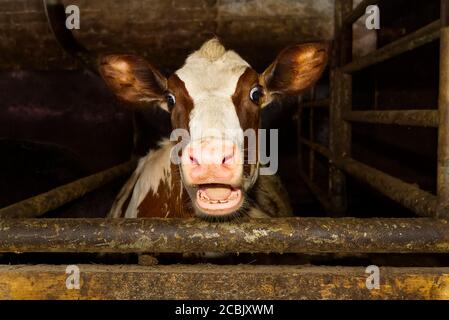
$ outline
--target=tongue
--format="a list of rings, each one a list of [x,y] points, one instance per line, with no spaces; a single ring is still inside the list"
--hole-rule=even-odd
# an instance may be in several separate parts
[[[225,200],[229,198],[231,194],[232,191],[231,188],[221,187],[210,187],[205,189],[205,192],[208,198],[212,200]]]

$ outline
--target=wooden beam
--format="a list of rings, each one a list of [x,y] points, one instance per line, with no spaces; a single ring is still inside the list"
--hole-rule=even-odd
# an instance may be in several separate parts
[[[380,288],[369,290],[366,285],[369,274],[365,273],[365,267],[320,267],[298,266],[263,266],[241,265],[237,266],[193,265],[141,266],[131,265],[79,265],[80,277],[80,289],[67,289],[66,284],[67,279],[66,266],[60,265],[0,265],[0,299],[33,299],[37,300],[50,299],[205,299],[213,300],[276,299],[402,299],[449,299],[449,268],[380,268]]]

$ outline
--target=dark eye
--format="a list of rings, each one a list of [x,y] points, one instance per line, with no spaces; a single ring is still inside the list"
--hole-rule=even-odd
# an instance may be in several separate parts
[[[175,105],[176,104],[176,100],[175,96],[171,93],[167,93],[166,96],[167,104],[169,109],[171,110]]]
[[[250,98],[254,103],[259,104],[260,100],[263,95],[263,91],[262,87],[258,86],[255,86],[255,87],[251,89],[250,94]]]

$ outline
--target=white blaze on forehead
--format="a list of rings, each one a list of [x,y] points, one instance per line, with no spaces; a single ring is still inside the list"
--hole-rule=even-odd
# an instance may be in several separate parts
[[[241,131],[240,123],[232,100],[232,96],[236,89],[237,84],[241,76],[245,71],[249,64],[233,51],[226,51],[216,38],[207,42],[197,51],[188,57],[184,66],[176,72],[178,76],[185,84],[187,90],[194,103],[194,107],[190,114],[190,121],[189,123],[191,139],[195,140],[210,136],[217,137],[218,134],[224,135],[231,140],[241,146],[243,145],[243,135]]]

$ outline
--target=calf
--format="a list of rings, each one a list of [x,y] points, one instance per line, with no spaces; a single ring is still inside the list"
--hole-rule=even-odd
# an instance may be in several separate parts
[[[234,51],[227,51],[217,39],[210,39],[200,49],[189,56],[184,65],[167,79],[143,59],[132,55],[109,55],[101,59],[100,72],[107,84],[120,99],[141,109],[156,104],[171,114],[172,129],[183,130],[189,135],[189,141],[180,147],[179,162],[173,161],[175,141],[164,140],[159,149],[151,151],[139,161],[137,168],[120,192],[110,213],[111,217],[199,217],[222,221],[245,215],[255,218],[292,215],[287,196],[276,176],[259,175],[260,167],[258,154],[253,162],[248,161],[248,145],[243,133],[249,130],[259,130],[261,109],[282,95],[298,95],[317,81],[325,68],[327,61],[327,47],[323,44],[315,43],[292,46],[283,50],[276,59],[262,74],[258,73]],[[256,135],[256,146],[260,142]]]

